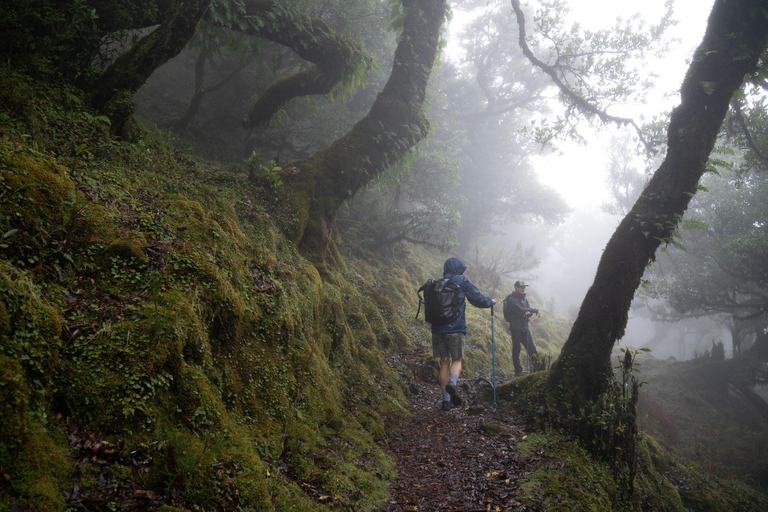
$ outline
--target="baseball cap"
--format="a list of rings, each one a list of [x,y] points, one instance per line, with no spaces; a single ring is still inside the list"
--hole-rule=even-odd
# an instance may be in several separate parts
[[[519,280],[514,283],[514,287],[525,287],[529,286],[527,283],[521,280]]]

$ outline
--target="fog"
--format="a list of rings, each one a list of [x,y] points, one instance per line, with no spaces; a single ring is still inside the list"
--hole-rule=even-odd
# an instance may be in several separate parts
[[[533,224],[506,226],[502,238],[508,245],[518,242],[535,247],[542,262],[535,268],[522,273],[521,277],[531,282],[529,292],[551,307],[555,313],[574,319],[585,295],[593,280],[602,251],[623,216],[607,214],[601,206],[612,200],[607,184],[608,151],[617,136],[628,137],[628,130],[614,126],[601,126],[583,133],[583,142],[559,141],[553,151],[542,151],[531,158],[542,183],[552,187],[565,199],[572,211],[561,225]],[[641,104],[619,104],[613,106],[614,110],[641,120],[667,112],[679,101],[678,89],[691,55],[703,35],[707,13],[700,2],[686,1],[675,2],[675,25],[669,30],[676,43],[664,55],[654,61],[654,67],[659,74],[652,89],[646,91],[648,99]],[[731,353],[730,334],[726,327],[710,319],[689,319],[685,323],[653,321],[640,299],[635,301],[621,345],[650,348],[655,358],[684,360],[690,359],[711,348],[712,340],[725,340],[727,352]],[[612,2],[569,2],[571,20],[595,30],[611,26],[617,16],[628,16],[634,14],[632,5]],[[663,1],[647,2],[641,15],[650,22],[662,13]],[[467,13],[460,13],[452,24],[457,27],[466,23]],[[637,157],[635,162],[641,173],[644,165],[647,173],[654,169]]]
[[[481,249],[532,247],[540,263],[508,274],[531,282],[530,293],[555,313],[573,319],[594,277],[603,249],[623,215],[606,213],[604,206],[616,200],[609,191],[609,152],[619,138],[626,140],[628,159],[641,179],[647,179],[661,159],[643,159],[634,130],[608,123],[588,122],[564,108],[556,88],[519,55],[516,24],[505,2],[457,4],[447,32],[443,65],[433,71],[430,99],[430,117],[434,132],[411,164],[411,175],[395,171],[397,178],[387,178],[353,199],[340,213],[336,225],[349,237],[373,246],[396,236],[403,219],[392,216],[393,204],[408,205],[407,215],[423,217],[422,225],[406,235],[451,247],[468,260]],[[240,50],[213,52],[203,62],[199,48],[191,47],[157,72],[137,95],[137,112],[160,128],[174,127],[182,145],[186,142],[203,156],[237,167],[245,160],[256,170],[306,157],[339,137],[371,105],[391,66],[394,40],[386,32],[364,31],[357,34],[373,52],[381,71],[371,74],[369,84],[344,97],[339,103],[318,97],[291,101],[278,114],[278,122],[242,131],[242,120],[254,99],[272,83],[274,76],[260,72],[265,61],[286,72],[301,65],[300,59],[274,45],[266,45],[255,58]],[[665,50],[644,62],[628,60],[626,73],[635,73],[636,93],[608,100],[607,107],[612,115],[630,116],[640,122],[664,117],[680,98],[677,92],[691,54],[703,35],[707,12],[698,1],[677,1],[674,17],[678,22],[667,28]],[[684,325],[654,321],[642,298],[636,298],[622,345],[651,348],[657,358],[689,359],[709,349],[714,339],[723,341],[731,353],[730,332],[720,321],[687,319]],[[611,29],[617,16],[628,17],[635,13],[631,6],[613,2],[575,1],[562,21],[596,30]],[[657,22],[663,13],[663,0],[647,1],[638,30]],[[207,93],[195,116],[180,125],[179,120],[193,108],[189,99],[197,90]],[[565,119],[561,132],[542,143],[536,138],[552,129],[552,118]],[[446,216],[438,203],[455,203],[458,217]],[[476,121],[479,111],[511,111]],[[391,179],[400,180],[412,191],[393,187]],[[496,54],[486,53],[495,44]],[[456,159],[447,163],[446,153]]]

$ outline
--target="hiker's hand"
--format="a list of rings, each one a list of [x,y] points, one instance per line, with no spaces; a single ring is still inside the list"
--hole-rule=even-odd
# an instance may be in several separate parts
[[[532,316],[532,313],[528,311],[527,310],[524,314],[525,318],[528,318]]]
[[[496,299],[492,299],[492,305],[495,305],[497,303]]]

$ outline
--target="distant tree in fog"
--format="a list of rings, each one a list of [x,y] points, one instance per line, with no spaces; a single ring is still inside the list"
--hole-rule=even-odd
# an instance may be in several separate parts
[[[646,179],[643,173],[636,168],[636,153],[633,146],[633,142],[625,132],[621,137],[612,136],[608,151],[609,159],[607,173],[607,182],[612,197],[611,201],[603,204],[602,209],[606,212],[613,215],[626,215],[630,210],[644,188]]]
[[[729,320],[734,353],[739,353],[745,346],[759,340],[766,343],[763,334],[768,326],[768,226],[765,221],[768,210],[768,174],[752,172],[741,176],[730,169],[722,169],[720,173],[707,175],[703,181],[704,190],[694,198],[683,222],[696,227],[690,230],[683,230],[680,235],[680,248],[671,247],[659,260],[651,277],[649,289],[668,304],[668,315],[677,317],[726,316]],[[741,160],[737,158],[735,165],[740,168]]]

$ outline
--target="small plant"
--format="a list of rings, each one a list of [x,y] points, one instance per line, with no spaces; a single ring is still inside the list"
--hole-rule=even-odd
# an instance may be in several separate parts
[[[530,356],[531,367],[531,371],[534,372],[542,371],[550,369],[553,361],[553,356],[548,354],[542,354],[538,353]]]
[[[636,408],[639,395],[639,389],[643,382],[639,381],[636,375],[639,371],[637,357],[642,352],[650,352],[650,349],[644,348],[633,350],[622,348],[623,357],[618,357],[618,364],[613,368],[616,370],[606,390],[601,396],[582,411],[576,419],[586,431],[585,439],[591,438],[591,450],[608,461],[613,468],[615,477],[631,486],[635,475],[637,460],[636,450],[637,426]]]
[[[9,247],[7,240],[19,231],[16,227],[5,232],[2,237],[2,241],[0,241],[0,248],[5,249]]]
[[[262,162],[260,154],[254,152],[245,162],[251,167],[251,176],[264,181],[269,188],[276,190],[283,186],[282,174],[283,169],[279,166],[275,160],[271,160],[266,163]]]

